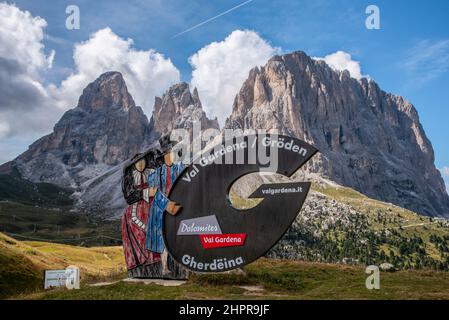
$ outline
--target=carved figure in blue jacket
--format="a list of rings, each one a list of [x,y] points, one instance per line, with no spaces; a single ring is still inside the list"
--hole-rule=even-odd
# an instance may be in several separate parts
[[[177,163],[173,162],[174,158],[174,154],[171,150],[164,150],[164,160],[162,164],[149,174],[148,181],[150,197],[154,197],[150,210],[148,225],[146,245],[146,249],[161,254],[162,270],[163,274],[167,274],[169,271],[167,265],[168,255],[163,238],[163,219],[165,210],[172,215],[176,215],[182,207],[180,205],[168,199],[168,195],[173,184],[184,168],[184,166],[181,162]]]

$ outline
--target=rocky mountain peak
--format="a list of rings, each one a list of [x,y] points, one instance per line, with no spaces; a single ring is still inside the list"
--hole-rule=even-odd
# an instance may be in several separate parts
[[[199,94],[197,88],[195,87],[193,91],[192,96],[193,100],[196,105],[202,106],[201,103],[199,96]]]
[[[63,186],[76,185],[100,173],[110,167],[118,164],[133,156],[140,151],[143,142],[148,135],[148,120],[140,107],[136,106],[128,91],[122,75],[118,72],[108,72],[101,75],[84,89],[77,107],[67,111],[56,124],[52,133],[39,139],[30,146],[28,150],[14,160],[16,166],[25,178],[34,182],[48,182]]]
[[[217,119],[209,119],[203,110],[198,92],[195,87],[192,93],[188,84],[184,82],[172,86],[164,93],[162,97],[156,97],[151,120],[150,121],[150,130],[152,134],[152,139],[155,139],[160,136],[170,132],[174,129],[180,128],[191,129],[194,121],[199,121],[203,130],[210,128],[220,129]]]
[[[108,72],[101,75],[84,89],[77,107],[67,111],[55,125],[52,133],[37,140],[22,154],[10,163],[19,170],[20,174],[26,179],[35,182],[47,182],[65,187],[70,186],[83,189],[81,198],[84,203],[97,203],[100,199],[119,207],[123,204],[120,188],[121,168],[122,163],[152,144],[162,135],[176,128],[192,128],[194,121],[201,121],[202,129],[213,128],[218,129],[218,122],[207,118],[202,109],[197,90],[191,93],[187,82],[174,85],[161,97],[156,98],[152,117],[150,123],[140,107],[135,105],[121,74],[117,72]],[[111,183],[115,186],[105,185],[101,183]],[[4,165],[4,170],[9,169]]]
[[[315,175],[355,189],[372,198],[392,203],[419,213],[435,216],[449,214],[449,200],[440,172],[435,168],[433,149],[422,128],[417,111],[411,103],[401,97],[382,91],[373,80],[351,78],[347,71],[335,71],[323,61],[318,61],[300,51],[271,58],[265,66],[252,69],[235,98],[232,112],[225,124],[225,128],[255,129],[278,129],[280,133],[294,136],[313,144],[321,153],[305,166],[303,173]],[[48,182],[63,186],[82,186],[80,201],[105,207],[122,208],[123,203],[120,189],[121,163],[156,141],[160,136],[178,128],[191,130],[194,121],[199,121],[203,130],[211,128],[219,129],[218,120],[208,118],[202,108],[197,89],[191,92],[188,83],[175,84],[160,97],[156,97],[150,123],[140,107],[136,106],[120,73],[108,71],[85,88],[76,108],[67,111],[55,126],[52,133],[39,139],[11,163],[1,167],[0,171],[14,165],[23,177],[34,182]]]
[[[131,107],[135,107],[135,102],[129,93],[125,82],[121,73],[113,71],[103,74],[94,81],[89,84],[84,90],[78,101],[78,108],[85,110],[96,110],[106,108],[113,106],[121,106],[127,112]]]
[[[172,111],[179,114],[184,110],[190,106],[202,107],[199,101],[198,92],[196,92],[196,96],[191,94],[190,89],[188,84],[184,82],[181,82],[170,87],[167,92],[163,94],[161,101],[162,103],[158,106],[164,106],[163,111]],[[159,108],[158,112],[162,111]]]
[[[273,57],[263,67],[252,69],[234,101],[232,113],[225,123],[225,128],[256,129],[277,129],[283,134],[292,135],[311,143],[320,150],[320,154],[307,166],[306,171],[319,174],[320,176],[357,190],[373,198],[393,203],[420,213],[437,216],[449,214],[449,200],[442,177],[435,166],[433,149],[420,123],[418,114],[414,106],[404,98],[382,91],[373,80],[366,79],[356,80],[346,71],[335,71],[324,62],[308,57],[304,52],[299,51],[288,54]]]

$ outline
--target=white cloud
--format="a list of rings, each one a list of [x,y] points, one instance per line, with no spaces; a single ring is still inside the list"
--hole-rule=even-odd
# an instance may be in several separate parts
[[[151,49],[145,51],[133,49],[133,39],[122,39],[109,28],[105,28],[93,33],[87,41],[75,45],[74,51],[75,71],[68,78],[64,80],[59,88],[52,86],[52,92],[59,97],[59,105],[66,108],[73,107],[84,87],[90,82],[94,80],[101,74],[107,71],[118,71],[122,73],[128,88],[136,103],[144,108],[148,115],[152,110],[155,95],[159,95],[171,85],[180,81],[180,73],[170,60],[166,58],[161,54]]]
[[[40,17],[34,17],[27,11],[22,11],[14,5],[9,5],[5,3],[0,3],[0,44],[0,57],[13,60],[19,62],[30,73],[34,75],[44,68],[51,66],[54,53],[50,53],[49,55],[45,55],[44,50],[44,46],[42,43],[44,36],[43,30],[47,25],[46,21]]]
[[[223,123],[229,115],[232,109],[232,104],[235,96],[238,92],[244,81],[248,76],[250,70],[256,66],[264,65],[268,59],[280,51],[278,48],[274,48],[266,41],[259,36],[256,32],[247,30],[235,30],[222,41],[218,42],[214,42],[204,47],[189,58],[189,62],[193,68],[191,84],[198,89],[201,101],[206,112],[209,116],[217,116],[220,122]]]
[[[222,125],[232,110],[232,104],[235,96],[248,76],[249,71],[256,66],[264,65],[270,57],[280,52],[280,49],[272,46],[255,32],[247,30],[235,30],[221,42],[214,42],[204,47],[189,58],[189,62],[193,68],[191,84],[193,87],[197,87],[205,110],[208,116],[217,116]],[[360,63],[353,60],[350,54],[343,51],[338,51],[322,58],[316,57],[314,59],[319,60],[323,60],[332,68],[339,71],[348,70],[351,76],[356,79],[360,79],[367,76],[362,74]]]
[[[52,66],[54,52],[45,53],[42,41],[44,37],[44,29],[47,24],[45,20],[39,17],[34,17],[27,11],[22,11],[14,5],[9,5],[5,3],[0,3],[0,122],[0,138],[13,134],[28,132],[35,130],[42,130],[48,122],[42,123],[38,116],[28,123],[30,116],[28,111],[37,112],[48,99],[48,94],[40,78],[41,73]]]
[[[133,48],[133,39],[121,39],[108,28],[102,29],[92,34],[88,40],[75,45],[73,55],[75,67],[68,77],[59,84],[44,85],[41,76],[51,68],[55,53],[51,52],[46,53],[43,41],[47,36],[44,31],[47,24],[43,18],[33,16],[27,11],[23,11],[14,5],[0,3],[0,139],[7,139],[20,136],[36,137],[50,131],[63,112],[75,106],[84,87],[105,71],[118,71],[123,74],[129,90],[137,104],[143,107],[148,114],[151,112],[155,95],[159,95],[171,85],[179,81],[180,73],[170,60],[154,50],[137,50]]]
[[[324,60],[329,66],[335,70],[340,71],[347,70],[353,78],[360,80],[362,78],[368,76],[362,75],[360,63],[358,61],[354,61],[349,53],[342,51],[338,51],[328,55],[323,58],[313,58],[319,60]]]
[[[155,95],[161,95],[170,85],[180,81],[180,73],[170,60],[152,49],[139,50],[134,47],[132,39],[124,39],[115,34],[110,28],[101,29],[91,35],[89,39],[74,46],[74,67],[65,80],[58,84],[44,85],[41,77],[52,65],[55,53],[45,51],[43,40],[49,37],[43,32],[47,24],[45,20],[39,17],[34,17],[27,11],[22,11],[14,5],[0,3],[0,84],[0,135],[3,145],[7,144],[6,137],[12,141],[18,137],[35,137],[49,131],[65,110],[75,106],[83,88],[104,72],[114,70],[122,73],[132,96],[138,105],[142,106],[147,114],[151,113]],[[222,41],[210,43],[191,56],[189,61],[193,69],[191,83],[193,87],[197,87],[205,109],[209,116],[217,116],[222,124],[231,111],[234,98],[251,69],[256,66],[264,65],[271,56],[280,53],[280,49],[272,46],[255,32],[248,30],[235,30]],[[352,60],[350,54],[340,51],[322,58],[332,67],[339,70],[348,69],[353,77],[358,78],[362,77],[359,63]]]

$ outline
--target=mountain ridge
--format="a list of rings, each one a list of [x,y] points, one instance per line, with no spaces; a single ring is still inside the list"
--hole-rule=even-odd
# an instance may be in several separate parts
[[[128,91],[122,75],[118,72],[110,71],[101,75],[84,89],[76,107],[67,111],[55,125],[53,132],[37,140],[23,153],[13,160],[0,166],[0,175],[4,175],[5,181],[12,181],[10,175],[17,170],[15,182],[30,181],[37,184],[43,182],[53,184],[72,191],[76,205],[76,209],[108,216],[118,216],[126,205],[121,192],[121,174],[123,164],[136,154],[157,143],[159,138],[174,129],[181,128],[191,130],[194,121],[200,121],[203,129],[213,128],[219,129],[218,120],[206,118],[196,88],[192,93],[187,83],[174,84],[160,97],[156,97],[154,110],[149,121],[141,108],[137,106]]]
[[[232,112],[226,121],[225,128],[238,129],[278,129],[280,134],[291,135],[310,143],[320,150],[320,154],[305,166],[307,172],[316,173],[339,184],[353,188],[373,198],[393,203],[423,214],[436,216],[449,214],[449,200],[441,174],[434,165],[434,154],[432,146],[420,123],[418,114],[413,105],[403,98],[383,91],[373,80],[351,78],[348,71],[335,71],[323,61],[313,59],[300,50],[289,54],[272,57],[264,66],[253,68],[235,98]]]
[[[231,114],[226,121],[224,128],[243,129],[279,129],[280,133],[295,136],[318,147],[321,153],[304,167],[305,178],[315,175],[352,188],[372,198],[393,203],[416,212],[432,216],[449,215],[449,198],[439,171],[435,168],[433,148],[420,123],[417,111],[406,99],[383,91],[373,80],[351,78],[348,71],[334,71],[323,61],[315,60],[300,50],[289,54],[274,56],[264,66],[253,68],[235,98]],[[9,163],[0,166],[0,172],[4,172],[13,164],[25,179],[35,182],[46,182],[73,189],[79,205],[118,213],[125,205],[119,188],[122,164],[137,153],[155,144],[158,138],[176,128],[192,129],[193,119],[201,122],[203,130],[209,128],[219,129],[218,119],[209,119],[204,111],[196,88],[191,92],[188,84],[184,82],[173,85],[160,97],[156,97],[150,121],[140,107],[136,106],[121,74],[113,71],[103,74],[84,89],[76,108],[67,111],[54,127],[54,132],[39,139],[25,152]]]

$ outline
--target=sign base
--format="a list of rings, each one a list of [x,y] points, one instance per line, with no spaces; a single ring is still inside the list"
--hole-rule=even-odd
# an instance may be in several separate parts
[[[128,278],[145,279],[160,279],[183,280],[187,280],[191,272],[178,263],[169,255],[167,261],[168,272],[163,272],[162,264],[160,261],[153,263],[145,265],[140,265],[135,268],[128,270]]]

